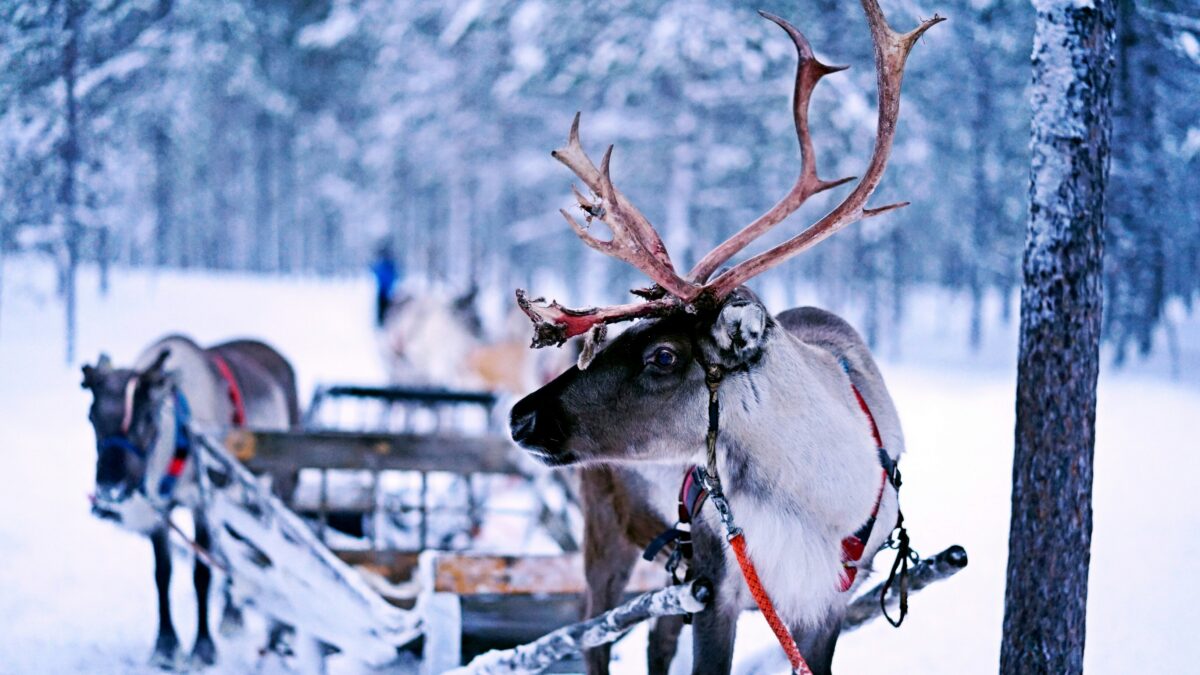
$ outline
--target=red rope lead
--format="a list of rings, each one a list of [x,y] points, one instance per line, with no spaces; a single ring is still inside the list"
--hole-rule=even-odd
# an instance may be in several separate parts
[[[755,568],[747,553],[745,540],[742,532],[737,532],[729,540],[734,550],[744,578],[758,606],[787,656],[794,673],[798,675],[813,675],[800,652],[791,634],[778,615],[758,576]]]

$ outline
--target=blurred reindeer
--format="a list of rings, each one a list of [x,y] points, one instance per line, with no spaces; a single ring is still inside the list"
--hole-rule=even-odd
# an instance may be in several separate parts
[[[192,510],[197,548],[210,551],[212,538],[200,501],[193,453],[194,433],[206,433],[220,439],[232,428],[249,425],[259,429],[287,430],[298,426],[299,412],[294,372],[287,360],[269,345],[250,340],[236,340],[205,349],[186,337],[172,334],[147,347],[131,368],[116,368],[105,354],[93,365],[82,366],[82,386],[94,394],[88,417],[95,432],[97,452],[93,513],[150,538],[154,552],[159,624],[152,664],[164,668],[179,667],[179,641],[172,621],[168,589],[172,571],[168,537],[169,513],[178,505]],[[198,611],[197,633],[191,656],[191,665],[204,666],[216,663],[216,648],[209,631],[207,606],[212,573],[206,560],[197,555],[193,575]],[[241,626],[240,612],[231,604],[227,587],[223,631]],[[272,640],[278,639],[282,631],[273,628]]]
[[[570,350],[543,352],[529,350],[525,319],[519,310],[510,311],[499,331],[487,332],[477,307],[477,287],[473,286],[462,295],[450,296],[436,292],[399,294],[393,301],[384,320],[381,338],[391,380],[397,384],[483,390],[511,396],[522,395],[545,383],[570,366],[573,360]]]

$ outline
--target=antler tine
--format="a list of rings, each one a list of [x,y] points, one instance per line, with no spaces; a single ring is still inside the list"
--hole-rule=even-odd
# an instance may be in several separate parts
[[[812,195],[851,181],[853,177],[830,181],[821,180],[817,174],[816,157],[810,132],[808,114],[812,91],[823,76],[847,69],[849,66],[829,66],[817,60],[808,41],[802,33],[784,19],[761,10],[759,14],[782,28],[792,40],[796,48],[798,59],[793,96],[793,118],[801,153],[801,171],[791,190],[772,208],[707,254],[691,271],[688,276],[691,281],[702,283],[718,268],[757,238],[792,214]]]
[[[629,263],[649,276],[653,281],[673,295],[689,301],[699,293],[700,287],[681,278],[675,270],[662,240],[649,222],[612,183],[610,169],[613,147],[609,145],[598,169],[583,150],[579,135],[580,114],[576,113],[566,145],[554,151],[552,155],[576,174],[600,200],[599,205],[592,205],[577,189],[573,189],[576,198],[588,215],[588,220],[598,218],[607,224],[613,235],[611,241],[601,241],[591,236],[573,219],[567,216],[572,229],[591,247]]]
[[[534,322],[534,335],[531,346],[535,348],[562,344],[569,338],[584,334],[597,325],[621,322],[643,317],[662,316],[673,312],[679,308],[681,302],[672,295],[654,300],[600,308],[572,309],[564,307],[555,301],[547,302],[542,298],[529,299],[524,289],[516,289],[517,306]]]
[[[726,271],[705,286],[705,293],[716,299],[721,299],[751,278],[807,249],[848,225],[863,219],[902,207],[906,202],[870,209],[865,206],[881,180],[892,146],[899,112],[900,92],[905,62],[917,39],[927,30],[946,19],[936,15],[908,33],[897,33],[889,25],[876,0],[861,0],[871,30],[874,46],[879,104],[876,140],[870,161],[862,179],[842,202],[819,221],[791,239]]]

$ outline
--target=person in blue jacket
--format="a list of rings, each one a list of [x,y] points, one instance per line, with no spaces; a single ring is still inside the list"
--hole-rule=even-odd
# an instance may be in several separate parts
[[[400,279],[400,269],[388,244],[382,244],[377,249],[375,258],[370,266],[376,282],[376,325],[381,328],[384,323],[388,309],[391,303],[394,289]]]

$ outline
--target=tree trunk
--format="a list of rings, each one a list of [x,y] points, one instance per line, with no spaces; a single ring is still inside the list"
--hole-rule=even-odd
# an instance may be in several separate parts
[[[1082,673],[1086,626],[1086,604],[1092,521],[1091,491],[1099,333],[1101,318],[1101,261],[1103,249],[1104,199],[1109,158],[1111,84],[1116,0],[1035,0],[1037,23],[1033,54],[1033,127],[1030,216],[1024,258],[1012,505],[1001,661],[1001,673]]]
[[[667,250],[671,252],[675,267],[687,270],[697,261],[691,250],[693,234],[691,211],[694,199],[695,181],[694,159],[692,149],[693,138],[685,134],[677,143],[672,152],[672,161],[669,187],[666,196],[666,210],[664,239]],[[678,128],[686,123],[676,122]]]
[[[865,281],[867,297],[864,326],[865,336],[869,347],[873,352],[879,349],[880,343],[881,321],[881,301],[882,287],[879,260],[881,253],[877,244],[872,241],[863,250],[864,254],[861,259],[868,262],[866,271],[867,277]]]
[[[255,118],[254,133],[254,149],[255,153],[254,174],[255,195],[253,216],[254,226],[252,269],[257,272],[276,271],[278,261],[278,238],[274,235],[272,205],[273,190],[272,143],[272,121],[267,112],[258,112]]]
[[[0,326],[3,326],[3,307],[5,262],[7,253],[8,225],[3,219],[0,219]],[[0,335],[2,335],[2,330],[0,330]]]
[[[1165,283],[1164,223],[1170,222],[1163,209],[1163,195],[1169,193],[1168,176],[1160,159],[1164,155],[1160,105],[1155,84],[1162,81],[1161,59],[1154,30],[1140,14],[1133,0],[1118,0],[1117,45],[1117,70],[1114,83],[1115,115],[1110,219],[1106,273],[1107,302],[1104,333],[1116,347],[1116,364],[1122,365],[1130,347],[1145,356],[1150,350],[1155,329],[1161,322],[1167,297]]]
[[[296,205],[296,195],[298,180],[295,156],[296,130],[294,124],[286,120],[280,127],[277,140],[278,146],[278,168],[275,216],[279,242],[279,269],[286,273],[294,273],[305,269],[305,254],[312,237],[306,232],[301,231]],[[328,258],[335,255],[335,250],[328,249],[323,252],[323,256]]]
[[[969,289],[971,300],[969,332],[969,348],[977,354],[982,344],[983,334],[985,286],[991,261],[992,235],[997,226],[996,219],[1000,209],[991,194],[987,163],[992,153],[992,138],[995,133],[994,128],[993,90],[994,82],[987,59],[981,59],[975,66],[976,84],[975,113],[971,127],[973,136],[971,164],[972,188],[974,207],[971,230],[971,257],[969,275]],[[989,33],[991,12],[990,8],[981,13],[979,20],[983,34]]]
[[[470,224],[471,215],[469,205],[470,194],[467,188],[465,172],[462,165],[454,165],[453,172],[448,182],[446,193],[446,217],[443,236],[445,255],[443,273],[450,286],[458,292],[465,288],[469,274]]]
[[[243,231],[245,218],[236,217],[231,198],[231,184],[236,181],[239,171],[236,146],[237,141],[224,139],[223,134],[227,131],[230,117],[229,106],[219,103],[211,107],[212,121],[208,124],[207,135],[209,144],[206,150],[211,164],[211,185],[209,189],[213,226],[222,234],[223,240],[216,243],[215,260],[216,266],[223,269],[245,269],[244,255],[246,238]]]
[[[111,234],[109,228],[105,227],[100,227],[96,232],[97,260],[99,271],[99,290],[102,297],[107,297],[110,288],[111,242]]]
[[[77,272],[81,234],[81,228],[76,210],[77,192],[77,172],[80,154],[80,139],[78,113],[78,102],[76,96],[76,71],[80,38],[79,34],[84,7],[76,0],[67,0],[65,7],[64,29],[65,37],[62,58],[62,71],[65,93],[66,130],[60,153],[63,163],[63,176],[59,187],[58,202],[64,229],[66,252],[64,288],[65,323],[65,359],[68,364],[74,363],[75,355],[77,308]]]
[[[905,250],[902,229],[895,226],[888,238],[889,249],[891,257],[890,272],[890,287],[891,295],[890,332],[892,336],[891,345],[891,357],[897,359],[901,357],[901,331],[905,314],[905,304],[907,276],[904,261]]]
[[[151,130],[151,140],[155,170],[153,193],[155,212],[155,264],[159,267],[168,267],[172,261],[171,253],[173,240],[177,238],[172,226],[174,221],[173,194],[173,181],[170,154],[170,138],[164,120],[154,124]]]

